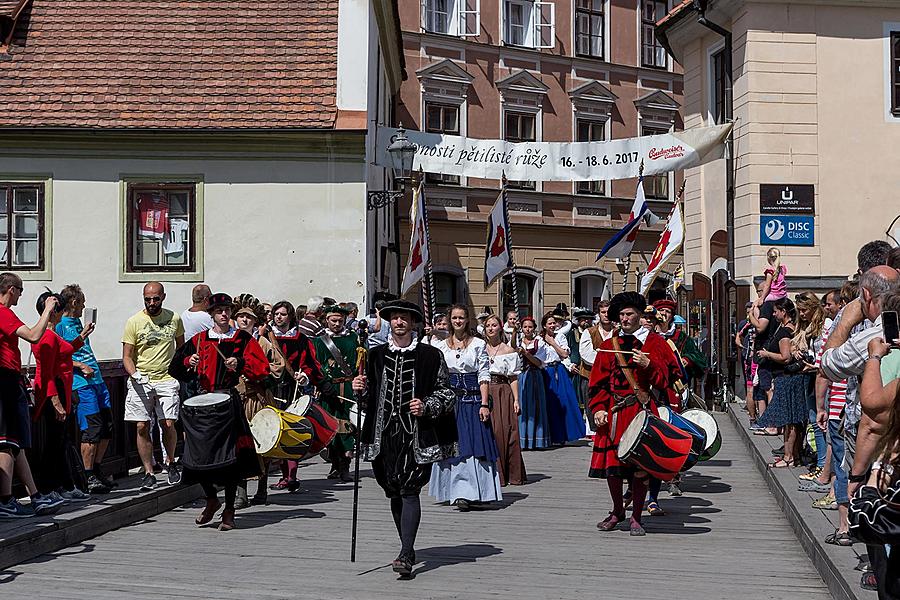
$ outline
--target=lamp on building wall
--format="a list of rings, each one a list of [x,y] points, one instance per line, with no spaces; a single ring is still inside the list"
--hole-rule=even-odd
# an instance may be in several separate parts
[[[417,146],[408,140],[401,122],[396,134],[391,139],[391,143],[387,149],[390,157],[394,182],[399,185],[399,189],[395,190],[369,191],[367,195],[367,210],[373,210],[381,208],[398,199],[404,195],[406,186],[411,179],[413,163]]]

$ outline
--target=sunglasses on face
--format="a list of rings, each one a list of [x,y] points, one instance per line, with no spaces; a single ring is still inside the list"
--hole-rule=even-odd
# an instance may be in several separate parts
[[[14,285],[13,288],[18,290],[20,294],[24,292],[24,288],[21,286]]]
[[[144,297],[144,302],[146,303],[150,303],[161,302],[162,300],[163,299],[159,296],[155,296],[151,297]]]

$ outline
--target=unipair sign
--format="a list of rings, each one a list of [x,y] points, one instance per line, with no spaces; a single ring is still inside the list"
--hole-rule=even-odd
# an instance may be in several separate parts
[[[761,245],[790,246],[815,246],[815,197],[814,186],[810,184],[760,184],[760,241]]]

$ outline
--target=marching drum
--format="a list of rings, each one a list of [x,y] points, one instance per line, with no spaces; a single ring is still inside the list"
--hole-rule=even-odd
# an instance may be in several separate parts
[[[646,411],[638,413],[624,432],[618,445],[618,457],[624,463],[626,462],[658,479],[665,481],[671,481],[682,468],[687,460],[694,440],[691,435],[678,429],[672,425]]]
[[[701,462],[709,460],[715,456],[721,447],[722,439],[721,432],[713,415],[704,410],[694,409],[683,412],[681,416],[702,428],[706,433],[706,446],[699,459]]]
[[[325,411],[322,407],[315,403],[310,403],[305,416],[311,425],[314,433],[312,442],[310,448],[310,454],[313,455],[317,454],[327,447],[339,430],[340,425],[338,420]]]
[[[695,465],[700,459],[706,447],[706,435],[705,430],[676,412],[671,410],[667,407],[658,407],[660,418],[679,429],[691,435],[693,440],[688,458],[681,470],[686,471]]]
[[[257,453],[265,457],[298,460],[309,455],[314,436],[314,431],[310,419],[271,407],[266,407],[259,411],[250,422],[250,428],[253,435]]]
[[[215,406],[219,408],[218,405],[226,403],[229,401],[231,397],[229,393],[205,393],[189,398],[184,401],[183,405],[193,407],[206,407]]]

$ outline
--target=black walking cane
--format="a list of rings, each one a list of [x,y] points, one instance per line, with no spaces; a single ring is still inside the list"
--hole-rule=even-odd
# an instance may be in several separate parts
[[[354,487],[352,517],[351,552],[351,562],[355,562],[358,517],[359,479],[361,444],[362,420],[362,408],[364,404],[364,392],[354,392],[357,405],[355,452],[354,458],[355,462],[354,469]],[[359,345],[357,352],[357,365],[358,375],[365,375],[366,369],[368,325],[365,320],[361,320],[358,327]]]

